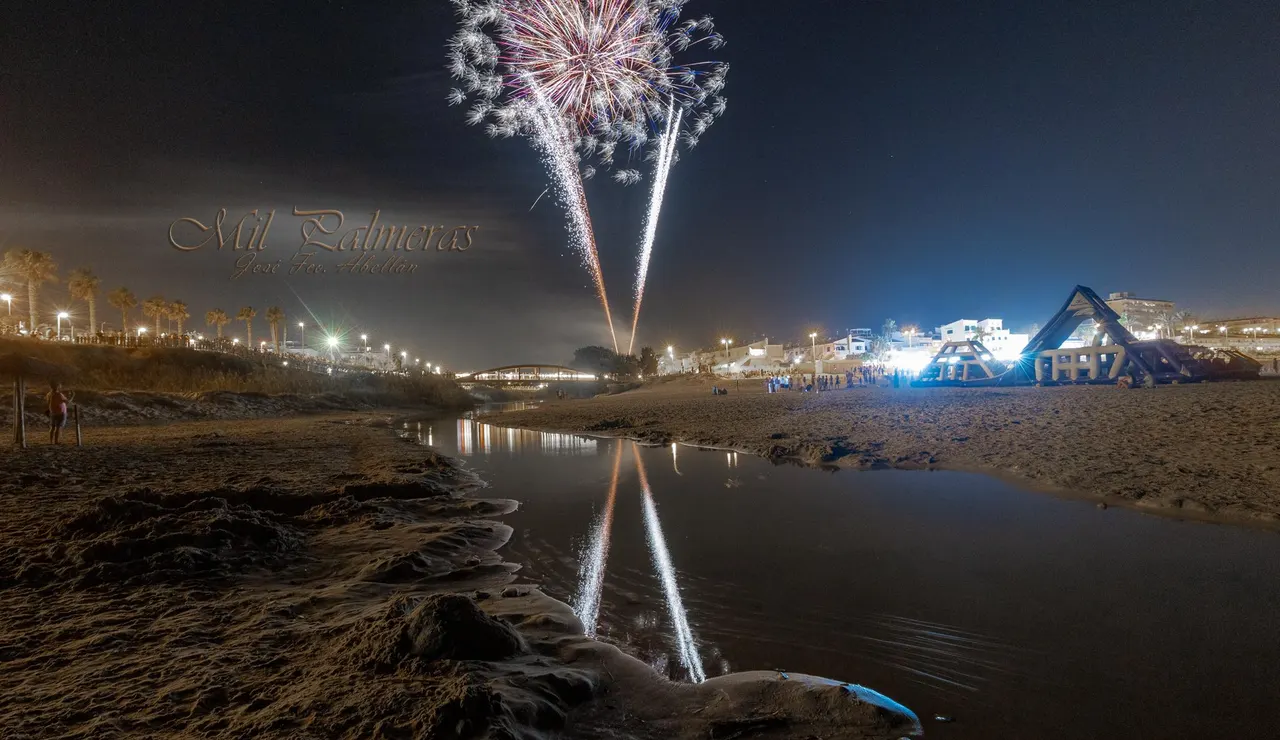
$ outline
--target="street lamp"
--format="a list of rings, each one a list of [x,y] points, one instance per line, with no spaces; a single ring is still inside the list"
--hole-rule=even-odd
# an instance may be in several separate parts
[[[368,352],[367,339],[368,339],[367,334],[362,334],[361,337],[362,342],[362,346],[364,346],[364,350]]]
[[[140,339],[147,331],[147,328],[141,326],[137,328],[137,335]]]
[[[69,319],[69,315],[66,311],[61,311],[57,313],[57,338],[60,339],[61,335],[61,323],[63,319]]]
[[[300,345],[302,349],[306,349],[305,338],[305,322],[299,322],[298,326],[300,330]]]
[[[814,387],[815,391],[818,391],[818,385],[816,381],[817,363],[816,346],[816,332],[810,332],[811,344],[811,350],[814,363]]]
[[[12,316],[12,301],[13,297],[10,293],[0,294],[0,300],[4,300],[7,304],[8,311],[8,315]]]
[[[384,351],[389,354],[391,351],[391,346],[388,344],[384,344]]]
[[[908,347],[911,348],[913,338],[917,331],[914,327],[910,327],[904,330],[904,332],[908,339]]]

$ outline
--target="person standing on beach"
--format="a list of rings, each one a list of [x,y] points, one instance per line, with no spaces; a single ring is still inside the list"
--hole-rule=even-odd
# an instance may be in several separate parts
[[[46,397],[50,422],[50,429],[49,438],[50,444],[59,444],[61,430],[65,427],[68,415],[68,404],[71,398],[62,393],[60,382],[51,383],[50,391]]]

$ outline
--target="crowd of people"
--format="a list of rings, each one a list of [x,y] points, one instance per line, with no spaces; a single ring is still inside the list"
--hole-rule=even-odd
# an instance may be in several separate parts
[[[869,364],[860,367],[845,370],[843,374],[833,373],[803,373],[791,375],[770,375],[765,377],[765,385],[767,393],[775,393],[791,390],[802,392],[822,392],[866,386],[888,385],[892,387],[900,387],[911,380],[896,368],[892,370],[882,365]]]

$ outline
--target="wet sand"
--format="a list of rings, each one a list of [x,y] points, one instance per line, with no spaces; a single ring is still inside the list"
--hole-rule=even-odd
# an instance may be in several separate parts
[[[987,389],[857,388],[817,394],[790,392],[766,394],[761,380],[718,381],[731,390],[728,396],[711,396],[711,380],[684,379],[584,401],[551,402],[539,408],[486,417],[495,425],[626,437],[653,443],[680,442],[733,449],[783,461],[861,469],[892,468],[942,468],[984,472],[1010,477],[1035,486],[1094,497],[1104,501],[1199,518],[1273,526],[1280,523],[1280,382],[1268,381],[1166,386],[1151,390],[1086,387]]]
[[[515,568],[498,553],[512,531],[498,521],[516,502],[463,497],[482,483],[457,462],[396,436],[384,416],[343,414],[334,416],[93,429],[86,448],[35,446],[24,452],[8,450],[0,463],[0,591],[6,607],[0,613],[0,736],[7,738],[219,737],[362,738],[533,737],[556,729],[568,737],[792,737],[895,738],[914,733],[917,724],[855,689],[771,673],[732,674],[696,686],[669,682],[611,646],[588,639],[568,606],[514,581]]]

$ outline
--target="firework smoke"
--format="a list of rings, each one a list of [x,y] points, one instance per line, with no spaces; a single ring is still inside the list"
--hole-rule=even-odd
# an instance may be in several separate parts
[[[682,603],[674,569],[661,527],[657,511],[637,445],[632,442],[632,450],[643,492],[645,521],[651,555],[664,589],[673,626],[680,660],[696,684],[706,680],[706,674]]]

